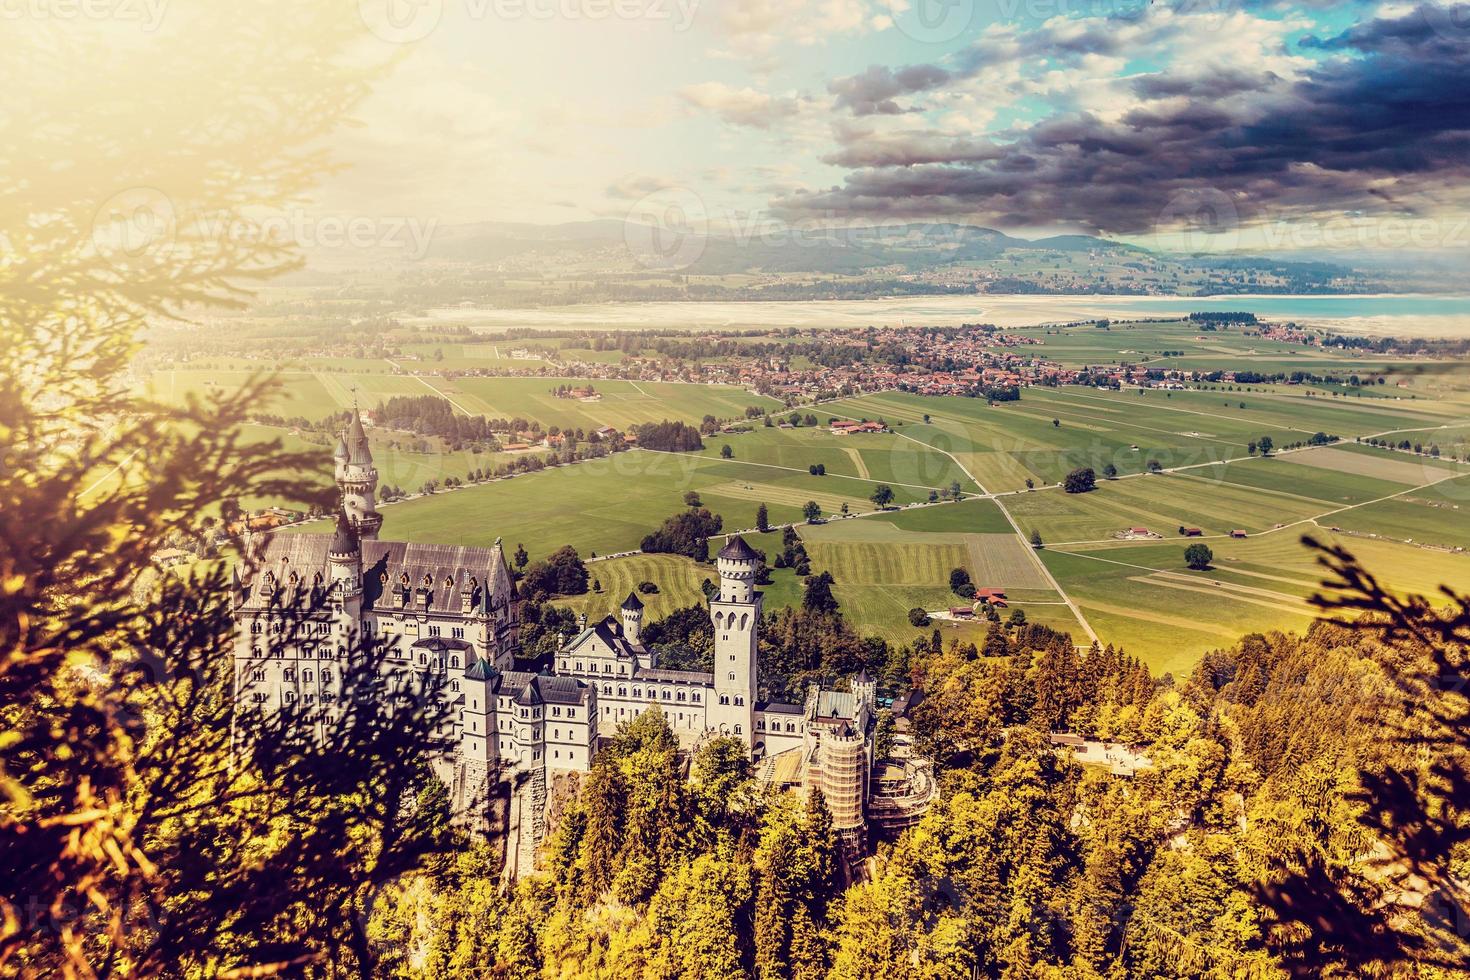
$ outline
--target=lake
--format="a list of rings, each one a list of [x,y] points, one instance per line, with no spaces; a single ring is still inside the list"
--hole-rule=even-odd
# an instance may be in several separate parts
[[[1470,297],[1418,295],[1166,297],[969,295],[890,298],[864,301],[604,303],[542,308],[453,308],[432,310],[420,317],[403,317],[410,322],[454,322],[495,331],[513,327],[603,329],[634,329],[652,327],[704,330],[774,327],[844,327],[922,325],[942,326],[986,322],[1007,327],[1100,318],[1121,319],[1185,315],[1190,312],[1238,311],[1358,334],[1436,337],[1470,337]]]

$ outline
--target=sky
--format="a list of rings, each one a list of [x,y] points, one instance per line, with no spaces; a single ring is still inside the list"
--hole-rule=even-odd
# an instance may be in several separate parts
[[[366,58],[393,63],[332,146],[344,169],[319,189],[313,207],[323,214],[402,220],[420,228],[486,221],[544,223],[613,219],[751,234],[793,226],[955,221],[1026,235],[1072,232],[1104,235],[1151,247],[1217,252],[1240,248],[1470,251],[1470,0],[490,0],[301,0],[333,5],[361,31]],[[153,20],[168,25],[171,0],[86,0],[145,32]],[[69,0],[0,0],[0,27],[24,15],[54,19]]]
[[[402,60],[359,113],[364,125],[344,137],[340,150],[352,168],[322,192],[325,206],[389,208],[450,224],[475,221],[560,222],[606,217],[658,220],[672,210],[718,225],[763,227],[772,222],[957,221],[1021,233],[1072,231],[1203,249],[1240,233],[1277,247],[1332,246],[1334,234],[1364,248],[1464,246],[1470,139],[1470,5],[1253,0],[362,0],[359,10],[374,39]]]

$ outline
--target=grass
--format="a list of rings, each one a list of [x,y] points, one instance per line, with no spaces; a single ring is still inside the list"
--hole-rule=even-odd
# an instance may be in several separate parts
[[[589,577],[601,583],[602,591],[558,600],[556,604],[572,609],[575,613],[587,615],[589,623],[599,621],[607,615],[617,615],[623,600],[643,582],[651,581],[659,587],[656,593],[637,593],[645,606],[644,623],[663,618],[675,610],[704,600],[700,582],[717,577],[714,568],[681,556],[641,555],[588,563]]]
[[[502,533],[538,556],[570,543],[584,555],[635,550],[645,535],[683,507],[683,493],[692,490],[700,495],[703,505],[722,517],[726,530],[754,527],[757,508],[765,503],[772,524],[801,521],[803,504],[816,500],[827,513],[837,513],[845,502],[852,511],[870,510],[873,483],[845,477],[821,477],[689,454],[674,454],[633,451],[606,458],[396,503],[385,507],[385,536],[418,541],[488,545]],[[899,502],[916,501],[921,494],[895,487]],[[322,521],[311,529],[324,533],[328,529]]]

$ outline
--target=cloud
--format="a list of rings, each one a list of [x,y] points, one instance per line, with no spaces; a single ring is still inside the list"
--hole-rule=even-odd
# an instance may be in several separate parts
[[[1202,33],[1203,19],[1154,8],[1137,20],[1055,18],[1025,35],[1010,27],[991,30],[949,64],[872,69],[831,84],[839,105],[876,123],[907,109],[898,100],[922,94],[932,102],[1008,64],[1022,70],[1012,92],[1046,90],[1048,110],[1037,120],[1014,118],[1000,131],[967,133],[938,128],[911,114],[908,127],[842,125],[835,128],[838,145],[825,162],[850,169],[841,186],[787,196],[774,203],[783,214],[963,218],[1019,227],[1063,221],[1108,234],[1150,232],[1176,201],[1209,192],[1229,200],[1246,222],[1286,214],[1427,207],[1467,194],[1470,172],[1470,31],[1436,30],[1445,12],[1421,7],[1394,17],[1377,17],[1329,38],[1309,38],[1293,53],[1283,37],[1296,23],[1233,12],[1223,28]],[[1099,76],[1088,60],[1138,58],[1162,43],[1176,53],[1164,71]]]
[[[706,82],[681,88],[679,95],[688,105],[712,112],[731,125],[768,129],[781,120],[795,116],[801,109],[800,100],[793,96],[775,96],[750,87],[736,88],[717,82]]]
[[[678,182],[664,177],[648,175],[628,175],[612,182],[604,192],[607,197],[618,200],[637,200],[657,192],[681,186]]]

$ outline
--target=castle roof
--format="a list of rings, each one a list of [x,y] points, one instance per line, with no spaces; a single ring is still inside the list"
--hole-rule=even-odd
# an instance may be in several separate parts
[[[408,608],[424,613],[463,614],[462,593],[469,592],[472,613],[511,602],[513,598],[513,584],[500,545],[488,548],[457,545],[420,544],[372,539],[359,541],[363,570],[363,610],[391,610],[398,606],[395,594],[406,586],[409,591]],[[336,535],[272,533],[262,536],[255,551],[260,573],[271,572],[277,582],[287,582],[291,571],[297,572],[301,581],[311,581],[313,571],[327,576],[329,555]],[[266,608],[272,600],[252,587],[242,603],[246,610]],[[429,601],[426,608],[420,601],[420,589],[425,590]]]
[[[515,703],[528,706],[542,703],[580,705],[591,698],[593,692],[591,686],[575,678],[511,670],[498,675],[500,679],[498,690],[500,694],[508,696],[514,694]]]
[[[361,418],[360,410],[354,407],[352,418],[342,439],[346,443],[348,450],[348,462],[353,465],[370,466],[373,462],[368,440]]]
[[[465,671],[464,677],[469,680],[480,681],[490,681],[495,679],[499,676],[499,672],[491,661],[481,658],[472,663]]]
[[[823,689],[818,694],[816,710],[817,718],[848,721],[858,719],[860,703],[853,693]]]
[[[621,609],[632,611],[644,609],[644,604],[637,596],[635,592],[630,592],[628,596],[622,604]]]
[[[346,460],[349,455],[349,450],[344,436],[339,436],[339,440],[333,455],[336,460]]]
[[[355,530],[344,511],[339,510],[334,534],[329,553],[347,555],[360,553],[360,540]]]
[[[718,553],[718,559],[740,561],[758,560],[760,556],[740,535],[734,535],[729,541]]]

